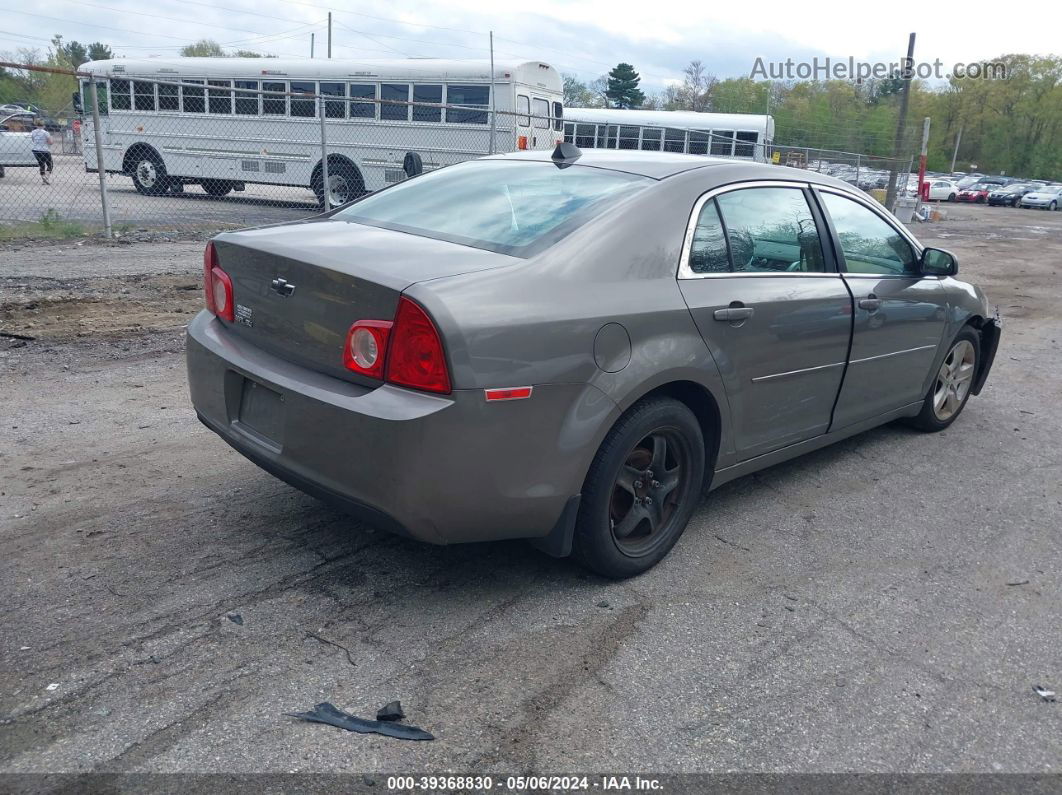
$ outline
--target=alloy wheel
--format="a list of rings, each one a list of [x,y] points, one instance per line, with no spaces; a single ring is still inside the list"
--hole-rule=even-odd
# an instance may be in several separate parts
[[[961,407],[969,391],[974,376],[976,361],[976,353],[972,344],[963,338],[956,343],[945,358],[938,373],[933,394],[933,411],[938,420],[946,421],[953,417]]]

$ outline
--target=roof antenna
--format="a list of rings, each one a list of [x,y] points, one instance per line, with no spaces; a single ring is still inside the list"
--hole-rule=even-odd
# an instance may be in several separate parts
[[[551,156],[554,161],[565,161],[578,159],[582,155],[582,151],[574,144],[559,140]]]

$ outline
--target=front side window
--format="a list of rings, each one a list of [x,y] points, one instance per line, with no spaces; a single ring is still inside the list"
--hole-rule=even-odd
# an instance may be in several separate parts
[[[712,134],[712,141],[710,150],[712,155],[723,156],[730,156],[733,151],[733,145],[734,131],[728,131],[714,130]]]
[[[737,272],[825,272],[825,265],[819,233],[803,190],[795,187],[762,187],[735,190],[716,197],[726,230],[733,270]]]
[[[350,108],[350,119],[376,119],[376,103],[364,100],[376,100],[376,86],[372,84],[349,84]]]
[[[689,262],[690,269],[696,273],[717,273],[730,271],[730,264],[726,239],[715,200],[709,200],[702,208],[694,231]]]
[[[263,115],[277,115],[281,116],[286,115],[287,109],[287,97],[276,94],[263,94],[262,101],[262,111]],[[287,92],[287,85],[283,82],[262,82],[262,88],[264,92],[276,92],[283,93]]]
[[[486,109],[489,105],[489,86],[469,85],[447,85],[447,104],[462,106],[461,108],[449,108],[446,112],[446,122],[454,123],[488,124],[488,116]],[[475,110],[480,106],[484,111]]]
[[[314,98],[302,99],[298,99],[293,96],[290,100],[290,106],[289,115],[293,117],[309,118],[317,116],[316,100]],[[307,94],[312,95],[316,93],[316,83],[312,81],[291,81],[290,86],[290,90],[292,94]]]
[[[442,85],[413,85],[413,103],[429,103],[433,105],[442,103]],[[415,104],[412,109],[412,115],[413,121],[424,122],[442,122],[442,108]]]
[[[325,114],[327,118],[332,118],[341,119],[346,117],[346,104],[345,99],[325,99]],[[337,97],[341,98],[345,97],[346,87],[344,83],[332,82],[322,82],[319,89],[320,93],[323,97]]]
[[[110,94],[111,104],[110,106],[112,110],[129,110],[132,108],[131,91],[131,81],[125,80],[110,80]]]
[[[205,88],[183,85],[181,86],[182,98],[182,110],[187,113],[205,113]],[[202,80],[187,80],[186,83],[202,84]]]
[[[889,275],[917,275],[917,263],[913,247],[894,227],[874,212],[855,201],[832,193],[821,193],[823,202],[829,214],[841,246],[847,272]]]
[[[409,84],[381,84],[381,100],[385,102],[380,107],[380,120],[390,120],[409,121],[409,106],[405,104],[387,104],[391,103],[407,103],[409,99]]]
[[[521,114],[518,118],[518,122],[519,126],[526,127],[530,125],[530,101],[529,97],[522,95],[517,95],[517,112]]]
[[[237,80],[235,83],[236,92],[235,101],[235,111],[237,115],[259,115],[260,111],[259,102],[259,95],[256,93],[259,87],[258,81],[252,80]],[[246,89],[242,92],[238,89]]]
[[[98,111],[100,115],[108,115],[108,85],[107,81],[96,81],[96,87]],[[86,115],[91,115],[91,95],[89,81],[86,80],[81,82],[81,94],[84,110]]]
[[[232,115],[232,100],[231,81],[225,80],[209,80],[208,85],[212,87],[208,89],[208,108],[210,113]]]
[[[484,161],[467,162],[428,173],[369,196],[332,216],[336,219],[367,224],[518,256],[528,256],[551,245],[629,195],[655,183],[652,179],[638,175],[576,165],[561,169],[550,163],[531,161]]]
[[[536,128],[549,129],[550,125],[549,112],[549,104],[548,100],[535,98],[533,101],[534,125]]]

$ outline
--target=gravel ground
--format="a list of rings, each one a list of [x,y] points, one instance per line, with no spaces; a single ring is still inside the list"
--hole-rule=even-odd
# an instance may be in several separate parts
[[[0,313],[0,357],[6,407],[0,432],[0,771],[359,771],[409,772],[630,771],[1058,771],[1062,757],[1062,705],[1039,699],[1034,684],[1062,691],[1059,614],[1062,597],[1062,423],[1057,407],[1062,388],[1062,214],[965,206],[915,234],[959,253],[964,277],[982,285],[1006,318],[1003,341],[989,385],[951,429],[934,437],[891,425],[725,486],[701,507],[670,557],[646,576],[610,583],[516,543],[433,548],[369,530],[259,471],[195,422],[184,384],[181,328],[199,306],[199,243],[58,246],[6,249]],[[412,743],[299,722],[282,715],[326,700],[367,718],[394,697],[402,700],[410,722],[434,732],[435,743]]]

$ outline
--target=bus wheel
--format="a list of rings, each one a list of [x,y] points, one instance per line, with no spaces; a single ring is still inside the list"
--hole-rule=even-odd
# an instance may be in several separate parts
[[[233,185],[231,182],[223,180],[203,180],[201,184],[206,193],[214,197],[223,197],[232,191]]]
[[[157,196],[166,193],[169,188],[169,180],[167,176],[165,167],[160,158],[152,152],[142,152],[133,158],[133,166],[130,170],[135,189],[143,195]]]
[[[359,197],[365,193],[361,175],[353,165],[344,160],[333,162],[330,157],[329,168],[329,206],[325,206],[322,172],[318,171],[313,180],[312,187],[317,199],[318,206],[327,210],[347,203]]]

